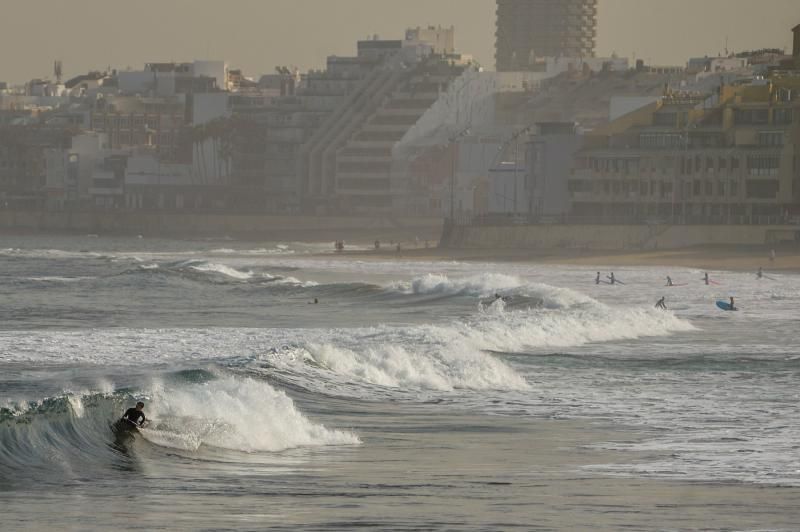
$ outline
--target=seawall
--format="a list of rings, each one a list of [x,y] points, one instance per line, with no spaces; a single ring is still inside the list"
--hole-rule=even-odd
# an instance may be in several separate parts
[[[658,249],[676,249],[705,245],[745,245],[752,246],[789,243],[800,243],[800,226],[794,225],[550,225],[498,226],[458,226],[446,228],[441,246],[452,248],[473,249],[579,249],[602,250]]]
[[[0,230],[8,232],[69,233],[94,233],[108,235],[142,235],[150,237],[213,237],[224,236],[249,239],[290,239],[323,241],[327,240],[360,238],[368,240],[381,239],[407,240],[415,238],[437,240],[441,233],[442,222],[440,218],[408,217],[325,216],[192,213],[155,213],[136,211],[34,211],[0,210]]]

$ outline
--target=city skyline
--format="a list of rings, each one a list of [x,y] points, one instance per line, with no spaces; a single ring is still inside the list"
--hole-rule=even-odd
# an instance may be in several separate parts
[[[138,67],[149,61],[182,61],[197,58],[225,59],[234,68],[242,68],[248,76],[271,72],[276,65],[295,65],[302,71],[323,67],[328,55],[352,55],[355,51],[354,41],[376,33],[384,38],[401,38],[405,27],[435,25],[456,26],[456,48],[473,56],[488,69],[494,69],[495,2],[491,0],[438,0],[433,4],[418,0],[407,0],[399,4],[369,0],[342,0],[334,4],[308,0],[239,1],[234,9],[208,2],[172,1],[165,4],[151,0],[139,2],[136,10],[109,7],[99,0],[86,0],[81,11],[68,4],[51,5],[43,17],[40,5],[15,4],[14,15],[0,19],[0,81],[18,84],[33,78],[50,76],[54,59],[63,60],[66,78],[94,69]],[[683,64],[689,56],[723,54],[726,44],[730,51],[769,47],[790,49],[792,24],[800,17],[800,8],[795,0],[771,0],[767,12],[761,4],[746,0],[706,0],[699,6],[689,0],[675,0],[669,4],[628,0],[599,0],[597,54],[603,56],[612,54],[643,59],[650,64]],[[105,14],[105,24],[87,23],[86,12]],[[751,27],[752,20],[758,19],[759,27]]]

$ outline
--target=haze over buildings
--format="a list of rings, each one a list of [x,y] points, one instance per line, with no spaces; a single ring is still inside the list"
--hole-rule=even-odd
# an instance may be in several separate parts
[[[472,54],[483,65],[494,68],[495,1],[489,0],[406,0],[399,2],[368,0],[238,0],[233,9],[230,4],[205,0],[140,0],[135,7],[98,0],[82,0],[79,9],[68,2],[48,2],[43,10],[43,4],[20,2],[13,5],[14,16],[9,16],[7,7],[0,19],[0,63],[3,67],[2,80],[17,83],[49,75],[53,59],[61,58],[68,72],[83,72],[112,66],[133,68],[151,60],[167,61],[190,57],[228,58],[236,67],[251,72],[266,71],[289,60],[302,71],[322,67],[328,54],[346,55],[354,39],[374,34],[393,35],[399,28],[431,24],[454,25],[459,33],[459,48]],[[730,51],[765,47],[790,48],[791,40],[784,27],[800,15],[797,0],[673,0],[667,3],[653,0],[599,0],[597,54],[643,58],[649,64],[682,64],[686,57],[724,52],[726,37]],[[107,20],[125,23],[93,25],[91,33],[73,31],[86,23],[87,13],[102,14]]]
[[[163,59],[181,50],[180,42],[157,49],[136,66],[121,65],[114,56],[106,67],[76,72],[56,57],[50,74],[0,88],[0,201],[5,208],[21,210],[309,215],[359,215],[387,218],[399,216],[515,224],[548,221],[602,223],[620,219],[627,223],[765,223],[786,222],[800,216],[800,179],[794,163],[800,140],[796,125],[800,123],[800,31],[796,27],[793,47],[771,48],[772,37],[749,50],[719,54],[712,48],[669,65],[653,63],[640,54],[605,54],[594,43],[603,32],[595,0],[496,0],[496,9],[481,27],[496,27],[497,71],[477,60],[468,47],[470,33],[449,25],[394,25],[388,33],[352,34],[349,49],[322,48],[326,66],[303,70],[295,65],[307,45],[326,46],[315,25],[292,22],[296,32],[282,44],[279,62],[250,71],[237,66],[254,48],[242,40],[227,57],[216,59],[203,54]],[[211,31],[195,27],[188,34],[256,41],[262,33],[224,28],[224,16]],[[780,33],[791,42],[791,25],[784,24]],[[470,3],[447,14],[456,20]],[[195,12],[188,10],[183,24],[188,27]],[[684,12],[678,26],[695,20]]]

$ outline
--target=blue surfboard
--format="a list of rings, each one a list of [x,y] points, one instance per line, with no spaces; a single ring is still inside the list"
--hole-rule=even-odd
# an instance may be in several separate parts
[[[717,307],[725,311],[733,311],[738,310],[731,307],[730,302],[720,300],[716,302]]]

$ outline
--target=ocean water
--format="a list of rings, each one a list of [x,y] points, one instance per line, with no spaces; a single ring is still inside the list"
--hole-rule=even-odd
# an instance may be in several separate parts
[[[0,247],[0,529],[160,529],[403,530],[610,529],[800,529],[800,413],[798,409],[800,276],[709,271],[716,284],[704,285],[701,271],[676,268],[617,268],[614,273],[625,285],[594,284],[596,269],[519,264],[372,260],[327,255],[333,244],[267,243],[66,237],[5,237]],[[109,425],[140,398],[151,423],[133,438],[114,437]],[[714,301],[735,295],[740,312],[719,312]],[[653,304],[663,295],[670,310],[658,311]],[[664,287],[666,274],[682,286]]]

